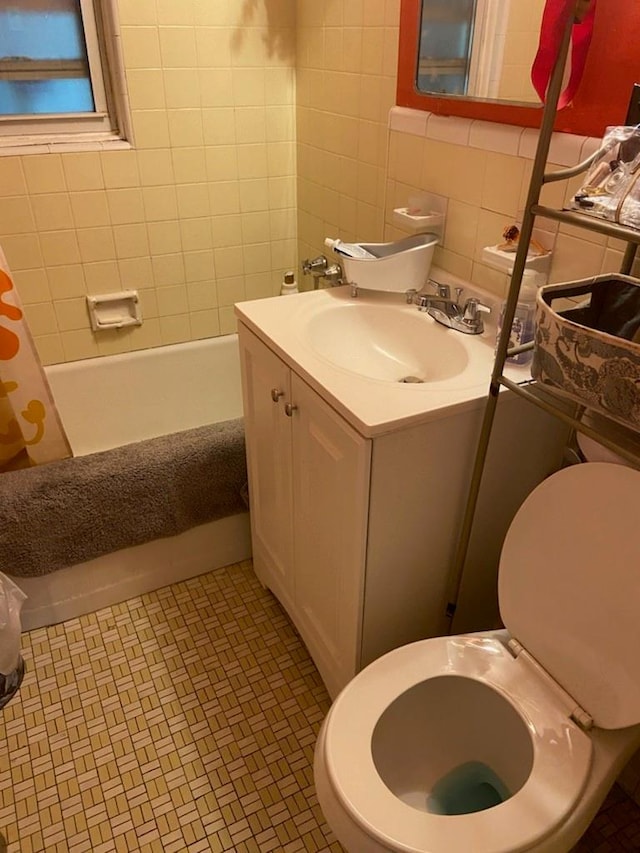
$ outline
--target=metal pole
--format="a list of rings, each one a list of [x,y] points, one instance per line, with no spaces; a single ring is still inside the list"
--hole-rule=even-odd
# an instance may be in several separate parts
[[[568,18],[562,43],[549,84],[523,219],[507,300],[505,306],[502,327],[503,331],[498,344],[471,480],[465,511],[449,582],[449,593],[446,615],[449,619],[449,630],[457,606],[472,529],[500,388],[500,382],[507,353],[509,337],[508,331],[512,326],[535,218],[532,208],[538,203],[546,166],[556,114],[557,105],[561,91],[573,24],[573,11]]]
[[[622,274],[631,275],[637,252],[638,247],[637,244],[629,243],[626,248],[620,270]]]

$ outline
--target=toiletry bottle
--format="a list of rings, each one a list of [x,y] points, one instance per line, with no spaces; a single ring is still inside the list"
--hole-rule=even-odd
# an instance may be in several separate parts
[[[284,273],[283,281],[281,286],[280,295],[285,295],[297,293],[299,292],[294,272],[290,270]]]
[[[357,260],[374,258],[376,256],[359,244],[348,244],[343,242],[339,239],[335,239],[327,237],[324,242],[326,246],[335,252],[350,258],[359,259]]]
[[[533,270],[525,270],[523,273],[518,300],[515,311],[509,341],[509,349],[529,342],[534,339],[535,323],[535,309],[538,286],[545,280],[543,275]],[[512,364],[526,365],[532,360],[533,354],[531,350],[510,357],[506,360]],[[503,320],[506,303],[503,303],[498,325],[496,345],[499,340],[503,324]]]

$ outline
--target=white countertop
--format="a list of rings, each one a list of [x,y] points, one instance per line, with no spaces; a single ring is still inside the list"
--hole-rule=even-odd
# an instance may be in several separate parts
[[[449,416],[455,411],[462,411],[483,406],[487,396],[494,356],[495,328],[493,322],[482,335],[466,335],[440,325],[425,313],[418,312],[416,305],[408,305],[403,294],[391,294],[360,290],[357,300],[358,304],[369,304],[393,312],[409,312],[427,325],[434,324],[438,329],[430,334],[431,346],[439,335],[454,336],[458,344],[465,348],[468,356],[465,368],[453,377],[421,384],[405,384],[401,382],[369,378],[330,361],[318,352],[310,343],[306,325],[311,317],[352,299],[349,286],[345,286],[238,303],[235,308],[239,321],[252,331],[317,392],[362,435],[370,438],[403,428]],[[513,378],[528,378],[528,368],[516,366],[508,369]],[[442,281],[452,277],[439,275],[437,280]],[[463,298],[473,294],[467,288]],[[496,302],[494,297],[492,307],[495,316]],[[482,301],[491,301],[481,293]]]

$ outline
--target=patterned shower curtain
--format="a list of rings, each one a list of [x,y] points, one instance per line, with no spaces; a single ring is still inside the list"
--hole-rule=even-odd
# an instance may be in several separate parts
[[[71,451],[25,319],[19,297],[13,285],[4,254],[0,251],[0,473],[43,463],[70,456]]]

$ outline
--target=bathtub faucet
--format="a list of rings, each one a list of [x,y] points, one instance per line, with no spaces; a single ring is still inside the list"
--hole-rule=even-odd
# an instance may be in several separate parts
[[[490,313],[490,308],[473,297],[466,300],[462,307],[459,303],[464,288],[459,287],[455,288],[456,298],[452,300],[450,286],[433,281],[428,283],[437,289],[435,293],[418,293],[413,296],[413,301],[420,311],[426,312],[435,320],[441,324],[465,334],[481,334],[484,330],[482,313]]]
[[[304,275],[312,275],[313,279],[313,289],[318,290],[320,283],[320,279],[327,281],[332,287],[341,285],[345,283],[341,266],[338,262],[330,264],[324,254],[315,258],[303,260],[301,266]]]

